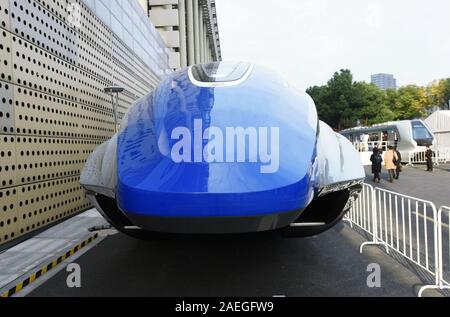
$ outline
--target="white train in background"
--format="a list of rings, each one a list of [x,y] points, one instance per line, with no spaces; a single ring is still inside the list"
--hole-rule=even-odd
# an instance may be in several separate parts
[[[409,159],[411,153],[425,152],[427,146],[433,146],[435,143],[435,137],[431,131],[422,120],[406,120],[379,124],[370,127],[359,127],[346,130],[339,132],[344,136],[351,141],[359,152],[372,152],[376,146],[383,151],[387,150],[388,146],[396,146],[402,157],[402,161],[406,163]]]

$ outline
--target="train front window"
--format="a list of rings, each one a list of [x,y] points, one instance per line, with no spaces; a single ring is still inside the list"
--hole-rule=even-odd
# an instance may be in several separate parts
[[[195,80],[199,82],[205,83],[224,82],[231,82],[239,80],[244,77],[251,67],[251,64],[246,63],[224,62],[214,62],[206,64],[199,65],[195,65],[191,67],[192,74]]]
[[[433,138],[431,134],[421,121],[413,121],[412,124],[413,138],[415,141],[422,140],[428,140],[433,139]]]

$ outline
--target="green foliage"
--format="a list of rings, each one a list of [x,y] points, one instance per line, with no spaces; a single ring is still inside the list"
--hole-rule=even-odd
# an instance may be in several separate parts
[[[430,107],[431,103],[427,95],[425,88],[413,85],[409,85],[398,89],[397,91],[391,91],[390,99],[388,105],[394,111],[396,120],[406,120],[425,117],[427,113],[426,114],[426,109]]]
[[[356,82],[353,89],[354,95],[354,101],[353,101],[355,112],[355,118],[365,125],[372,125],[378,123],[390,121],[394,119],[395,115],[392,110],[390,110],[386,103],[386,94],[374,85],[363,82]]]
[[[353,78],[351,72],[348,70],[342,70],[334,74],[332,79],[329,80],[326,86],[315,86],[308,89],[307,92],[314,100],[316,104],[320,118],[334,128],[339,128],[348,125],[353,120],[353,114],[348,102],[352,97]]]
[[[437,81],[434,81],[430,87],[428,87],[428,89],[427,93],[429,97],[432,104],[432,105],[447,109],[448,106],[450,101],[450,78],[441,80]]]
[[[332,128],[339,130],[356,126],[359,123],[365,125],[370,125],[395,120],[404,120],[425,117],[427,109],[433,106],[440,106],[450,99],[450,79],[435,82],[431,87],[427,88],[412,85],[403,87],[397,90],[392,90],[382,91],[377,86],[363,82],[354,82],[350,70],[341,70],[334,74],[332,78],[328,81],[327,85],[310,87],[307,92],[315,101],[318,111],[320,119],[329,124]]]

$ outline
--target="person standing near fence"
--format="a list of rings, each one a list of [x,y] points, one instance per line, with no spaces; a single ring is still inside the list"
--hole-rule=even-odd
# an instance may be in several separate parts
[[[385,166],[388,172],[389,176],[389,180],[392,184],[394,180],[394,179],[396,175],[395,170],[396,172],[397,167],[395,162],[398,161],[398,157],[392,146],[388,146],[388,150],[385,154],[384,156]]]
[[[372,180],[376,183],[380,183],[381,179],[380,174],[381,174],[382,166],[382,157],[380,153],[380,151],[376,146],[373,150],[373,154],[371,155],[370,160],[372,163],[372,172],[374,175],[374,179]]]
[[[397,159],[393,161],[396,166],[396,172],[395,179],[397,179],[398,181],[401,171],[402,173],[402,159],[401,154],[398,150],[397,147],[394,147],[394,150],[397,156]]]
[[[425,153],[426,162],[427,166],[427,171],[432,172],[433,172],[433,157],[434,153],[433,152],[430,148],[431,147],[427,146],[427,151]]]

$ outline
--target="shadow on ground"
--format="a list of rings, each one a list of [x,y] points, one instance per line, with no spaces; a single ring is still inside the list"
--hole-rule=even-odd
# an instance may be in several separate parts
[[[30,296],[225,296],[271,296],[275,295],[296,296],[416,296],[416,286],[421,284],[420,278],[375,247],[366,249],[363,256],[359,254],[359,244],[365,241],[363,237],[341,223],[334,229],[317,237],[302,239],[284,239],[274,233],[245,236],[182,238],[160,238],[153,241],[141,241],[119,234],[109,237],[78,260],[82,271],[82,287],[78,289],[70,289],[66,287],[67,272],[62,271],[45,284],[33,292]],[[379,263],[382,270],[382,288],[369,288],[366,282],[368,275],[367,268],[370,263]]]

